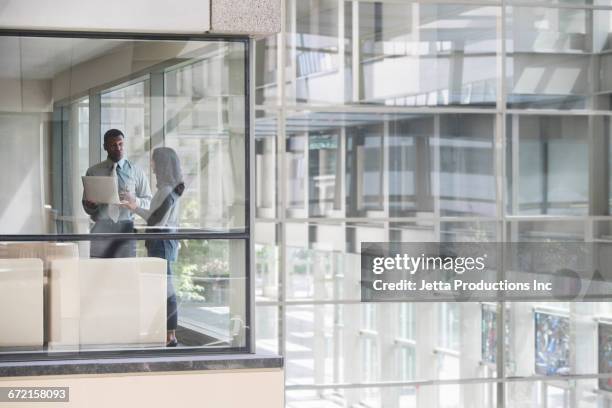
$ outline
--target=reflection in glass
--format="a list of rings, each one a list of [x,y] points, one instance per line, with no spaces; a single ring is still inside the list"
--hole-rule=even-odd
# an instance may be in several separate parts
[[[396,217],[430,213],[434,212],[433,169],[435,165],[434,149],[432,137],[434,131],[433,126],[434,122],[431,116],[416,116],[412,118],[392,120],[389,124],[389,208],[390,215]]]
[[[287,134],[286,153],[286,166],[285,171],[287,175],[287,212],[289,216],[305,214],[306,206],[306,185],[308,174],[307,160],[306,153],[307,152],[306,145],[307,139],[305,135],[301,134]]]
[[[89,216],[84,212],[81,201],[83,193],[83,185],[81,179],[89,167],[89,98],[83,98],[66,105],[59,105],[54,112],[54,122],[53,133],[58,137],[48,141],[48,145],[44,148],[51,150],[51,173],[57,176],[52,178],[51,206],[46,207],[48,213],[47,226],[49,233],[89,233]],[[58,191],[62,191],[62,194],[54,194]]]
[[[542,375],[563,375],[571,373],[569,358],[570,358],[570,346],[569,319],[566,317],[548,313],[534,312],[535,336],[535,373]]]
[[[183,199],[182,226],[190,228],[241,229],[245,227],[245,128],[245,108],[244,45],[240,43],[212,43],[200,50],[197,61],[166,70],[164,75],[165,143],[177,151],[184,167],[187,189]]]
[[[573,221],[567,220],[562,222],[541,220],[524,220],[520,221],[508,222],[506,230],[507,234],[506,239],[509,242],[527,242],[531,241],[536,242],[548,241],[557,242],[583,242],[585,239],[585,233],[586,223],[583,221]]]
[[[258,301],[263,300],[268,300],[273,301],[278,300],[280,287],[279,272],[279,246],[277,240],[277,224],[269,222],[256,222],[254,234],[256,240],[255,245],[255,295]]]
[[[277,120],[273,113],[267,112],[257,111],[255,124],[254,128],[255,132],[255,190],[256,214],[257,218],[274,218],[276,215],[277,191],[277,183],[278,171],[276,166],[277,160]]]
[[[150,185],[156,186],[150,168],[150,154],[155,147],[168,146],[177,150],[184,167],[187,187],[181,211],[181,229],[244,230],[246,223],[246,179],[245,152],[246,114],[245,43],[241,41],[179,41],[34,37],[7,37],[0,38],[0,50],[6,61],[14,61],[0,67],[0,74],[7,102],[0,106],[0,132],[17,136],[3,141],[0,168],[9,181],[0,194],[0,218],[3,234],[36,234],[89,233],[90,221],[81,208],[82,177],[87,168],[107,158],[101,138],[109,128],[120,129],[125,136],[125,156],[145,173]],[[19,95],[18,107],[6,103]]]
[[[369,408],[386,408],[391,407],[408,408],[419,407],[421,402],[425,403],[428,407],[451,408],[474,406],[474,401],[485,401],[483,407],[492,408],[498,407],[495,397],[490,395],[490,384],[482,383],[466,383],[458,385],[408,385],[399,387],[387,386],[370,387],[361,389],[356,389],[352,387],[342,387],[320,390],[313,390],[293,389],[289,384],[286,394],[287,407],[293,407],[306,406],[348,408],[355,406],[361,402],[364,406],[366,401]],[[525,385],[528,390],[524,395],[513,395],[511,401],[517,405],[508,405],[512,407],[520,406],[531,407],[538,401],[531,391],[537,388],[529,383],[512,382],[507,385]],[[549,407],[566,407],[558,404],[560,400],[558,399],[551,402]],[[519,387],[513,386],[514,394],[524,391]],[[585,391],[583,398],[584,402],[588,401],[588,395]],[[591,381],[581,385],[586,388],[590,385]],[[489,396],[485,399],[486,392],[489,392]],[[606,400],[602,396],[601,401]]]
[[[256,347],[257,353],[280,355],[279,344],[279,306],[261,306],[257,305],[255,311],[257,331],[256,329]]]
[[[494,139],[494,116],[481,114],[397,114],[381,116],[374,113],[346,113],[336,114],[314,112],[310,113],[296,113],[287,118],[286,162],[287,166],[287,215],[291,217],[351,217],[420,216],[433,215],[438,202],[441,216],[461,216],[468,215],[495,216]],[[306,201],[309,205],[306,213]]]
[[[484,115],[442,115],[440,122],[440,138],[438,142],[439,155],[440,199],[440,211],[442,215],[467,215],[494,216],[496,196],[495,191],[494,164],[494,121],[492,116]]]
[[[509,199],[511,213],[529,215],[539,214],[560,215],[584,215],[589,213],[589,145],[588,132],[592,132],[602,141],[602,137],[608,133],[604,124],[609,120],[598,118],[590,119],[583,116],[568,117],[552,116],[516,115],[508,118],[507,161],[510,170],[508,175],[511,189]],[[605,173],[601,173],[596,177],[602,181],[609,179]],[[607,211],[607,193],[600,196],[604,201],[604,207]]]
[[[124,142],[127,153],[126,158],[145,172],[150,178],[151,174],[150,170],[151,138],[148,120],[150,113],[150,100],[145,93],[150,87],[148,79],[125,86],[120,86],[110,91],[101,93],[101,130],[100,141],[106,131],[110,129],[120,129],[125,136]],[[101,160],[106,159],[106,152],[102,151]]]
[[[501,396],[511,407],[543,405],[558,407],[609,405],[609,397],[597,390],[597,379],[532,382],[536,371],[534,307],[548,307],[570,316],[573,374],[597,373],[597,316],[611,317],[611,303],[507,303],[503,333],[496,333],[497,318],[493,311],[483,318],[483,304],[469,303],[450,305],[420,303],[351,305],[359,299],[359,250],[364,241],[434,242],[569,241],[612,240],[611,223],[605,220],[612,208],[609,118],[594,111],[610,109],[612,84],[611,10],[596,7],[612,5],[609,0],[560,0],[455,2],[401,1],[286,1],[286,5],[286,32],[266,44],[264,63],[258,67],[258,104],[277,103],[282,151],[275,157],[282,177],[286,176],[284,216],[271,221],[279,222],[279,252],[286,260],[279,270],[286,283],[284,323],[296,329],[282,341],[288,351],[287,404],[293,406],[446,407],[471,406],[494,407]],[[466,380],[475,384],[433,386],[375,387],[367,382],[407,380]],[[515,378],[501,387],[496,383],[478,383],[479,379],[496,377],[501,372]],[[287,39],[287,50],[276,51],[274,41]],[[544,115],[517,111],[529,109],[549,109]],[[304,384],[321,384],[330,388],[305,389]],[[271,156],[264,144],[260,145],[262,159]],[[495,364],[501,347],[505,366]],[[273,70],[269,59],[274,57],[280,71]],[[468,114],[457,113],[466,106],[474,109]],[[261,117],[262,130],[272,122]],[[491,310],[502,310],[499,304],[491,304]],[[284,102],[273,99],[285,94]]]
[[[346,198],[347,212],[349,216],[365,216],[372,211],[380,211],[384,210],[383,191],[383,129],[382,125],[359,126],[346,129]]]
[[[430,4],[411,2],[363,2],[358,3],[359,16],[360,86],[359,102],[398,106],[473,106],[490,107],[496,104],[496,20],[499,9],[494,7]]]
[[[255,41],[255,52],[256,58],[255,67],[255,92],[254,99],[256,105],[273,104],[278,100],[277,96],[278,90],[276,85],[277,65],[277,36],[269,36]]]
[[[308,163],[309,184],[308,188],[309,204],[309,216],[315,217],[333,214],[334,210],[340,210],[341,203],[340,196],[340,181],[337,176],[341,171],[340,165],[339,136],[337,130],[333,130],[329,132],[310,132],[308,135]]]
[[[444,222],[440,223],[440,242],[497,242],[497,232],[498,228],[495,222],[480,221],[476,222]]]
[[[560,109],[586,109],[609,110],[611,105],[609,68],[610,62],[610,46],[609,35],[612,30],[610,23],[612,12],[608,10],[569,8],[527,7],[507,7],[506,17],[507,25],[506,45],[508,56],[506,61],[508,102],[508,107],[515,108]]]
[[[346,53],[348,41],[338,37],[338,17],[342,10],[338,7],[343,3],[335,0],[301,0],[289,2],[288,24],[296,33],[287,37],[287,53],[289,69],[285,70],[289,84],[286,90],[287,102],[302,103],[343,103],[350,88],[345,89],[345,73],[347,69],[347,56],[339,50],[341,46]],[[295,15],[292,20],[289,16]]]

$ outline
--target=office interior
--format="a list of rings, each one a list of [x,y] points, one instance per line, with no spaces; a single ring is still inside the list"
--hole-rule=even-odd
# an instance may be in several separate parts
[[[171,147],[178,155],[186,189],[180,199],[179,225],[171,231],[178,242],[180,256],[174,261],[172,282],[179,301],[178,348],[204,350],[245,350],[247,346],[247,271],[248,233],[247,206],[246,93],[247,40],[193,39],[156,40],[141,36],[101,36],[83,35],[57,36],[35,35],[1,35],[0,94],[0,170],[3,175],[0,199],[2,304],[0,350],[3,356],[48,355],[56,351],[71,352],[166,349],[167,260],[148,256],[145,242],[152,239],[145,219],[134,216],[134,230],[123,237],[137,242],[135,258],[93,259],[90,255],[92,218],[83,210],[83,178],[88,168],[108,158],[103,148],[103,134],[112,127],[124,133],[125,158],[143,171],[154,195],[157,181],[152,169],[152,152],[159,147]],[[95,240],[113,242],[104,233]],[[158,231],[159,240],[166,232]]]

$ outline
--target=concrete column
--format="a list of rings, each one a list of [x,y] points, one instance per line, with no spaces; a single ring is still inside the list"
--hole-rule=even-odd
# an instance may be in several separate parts
[[[211,32],[220,33],[229,33],[238,34],[242,33],[251,34],[269,34],[279,32],[281,27],[281,0],[210,0],[210,28]]]

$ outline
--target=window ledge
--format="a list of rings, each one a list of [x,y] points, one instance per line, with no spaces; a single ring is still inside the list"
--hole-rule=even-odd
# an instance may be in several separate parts
[[[169,356],[134,358],[110,358],[67,360],[29,361],[23,362],[0,362],[0,377],[40,376],[53,375],[106,374],[161,372],[192,371],[279,368],[283,368],[283,357],[269,354],[219,354],[217,355],[195,356]]]

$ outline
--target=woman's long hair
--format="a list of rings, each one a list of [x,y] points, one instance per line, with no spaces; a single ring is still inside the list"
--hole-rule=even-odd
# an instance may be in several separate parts
[[[168,185],[172,187],[174,192],[179,196],[183,194],[185,186],[178,156],[173,148],[166,147],[158,147],[153,152],[152,158],[155,163],[155,169],[157,184],[157,188]]]

